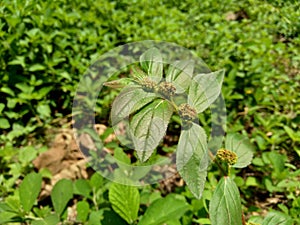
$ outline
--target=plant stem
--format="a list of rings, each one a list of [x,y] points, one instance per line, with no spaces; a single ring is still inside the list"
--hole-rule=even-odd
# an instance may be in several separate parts
[[[209,149],[208,153],[209,152],[210,159],[215,162],[218,167],[224,175],[224,176],[228,176],[228,174],[224,169],[222,165],[217,161],[219,160],[215,160],[214,161],[215,157],[211,151]]]

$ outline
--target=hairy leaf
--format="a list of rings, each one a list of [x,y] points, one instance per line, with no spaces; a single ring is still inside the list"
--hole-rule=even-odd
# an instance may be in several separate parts
[[[210,106],[217,98],[221,92],[221,88],[224,76],[224,70],[219,70],[221,71],[218,71],[206,74],[199,74],[193,78],[192,82],[189,89],[188,103],[194,107],[198,113],[202,112]]]
[[[184,61],[177,61],[169,65],[169,68],[166,75],[166,81],[174,83],[176,87],[176,93],[181,93],[187,90],[192,80],[194,65],[192,61],[186,60]]]
[[[150,77],[157,77],[162,78],[163,74],[163,62],[161,54],[157,48],[152,48],[144,52],[140,57],[140,62],[141,66],[147,73]]]
[[[236,185],[233,180],[229,177],[223,177],[218,184],[213,194],[210,204],[209,209],[210,217],[212,225],[218,225],[222,224],[231,225],[242,225],[242,214],[240,196],[238,189]]]
[[[192,123],[192,126],[186,130],[182,130],[177,148],[177,152],[176,161],[177,169],[179,173],[186,182],[189,188],[196,198],[200,198],[204,189],[204,185],[206,180],[208,163],[208,156],[207,137],[202,127],[198,124]]]
[[[225,148],[228,150],[235,152],[237,154],[238,158],[237,162],[231,167],[242,168],[248,166],[251,162],[253,155],[254,148],[248,138],[242,135],[235,133],[231,133],[226,136],[225,144]]]
[[[157,99],[142,109],[136,114],[132,118],[130,122],[130,127],[131,137],[133,141],[134,147],[140,160],[143,162],[147,160],[151,155],[160,142],[163,138],[166,132],[169,121],[172,115],[173,111],[172,107],[169,102],[161,99]]]
[[[138,190],[135,186],[131,186],[115,183],[113,183],[110,188],[109,191],[109,201],[111,202],[113,210],[125,220],[130,224],[134,222],[137,218],[138,216],[138,212],[140,201],[140,196]]]
[[[147,104],[154,100],[157,96],[156,94],[150,92],[146,92],[142,90],[139,86],[129,85],[123,89],[113,102],[111,112],[111,119],[114,127],[116,125],[123,120],[128,118],[130,114]]]

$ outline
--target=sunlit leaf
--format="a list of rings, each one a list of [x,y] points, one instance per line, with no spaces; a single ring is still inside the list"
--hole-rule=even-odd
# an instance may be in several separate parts
[[[212,198],[210,202],[209,210],[211,222],[212,225],[218,225],[222,224],[231,225],[242,225],[242,214],[240,196],[238,189],[236,185],[233,180],[229,177],[223,177],[218,184],[213,194]]]
[[[166,132],[168,124],[173,112],[173,109],[169,102],[161,99],[157,99],[142,109],[132,117],[132,119],[130,122],[130,131],[131,137],[133,141],[134,147],[140,160],[143,162],[147,160],[151,155],[160,142],[163,138]]]
[[[109,200],[112,205],[113,210],[120,216],[130,224],[134,222],[137,219],[140,202],[140,196],[138,190],[135,186],[124,185],[122,184],[114,183],[110,186],[109,193]]]
[[[226,136],[225,143],[225,147],[226,149],[234,152],[237,154],[238,158],[237,162],[231,167],[242,168],[247,166],[251,163],[253,155],[254,147],[251,143],[248,138],[242,135],[235,133],[231,133]]]
[[[123,120],[128,118],[130,114],[134,112],[140,108],[154,100],[158,96],[155,94],[150,92],[146,92],[142,90],[139,86],[129,85],[123,89],[113,102],[111,112],[111,118],[113,126],[117,125],[117,124]]]
[[[142,54],[140,58],[140,63],[142,67],[147,73],[149,76],[158,77],[162,78],[163,74],[163,62],[161,54],[157,48],[151,48]]]
[[[198,113],[202,112],[210,106],[217,98],[220,94],[221,92],[221,88],[224,76],[224,70],[214,72],[205,74],[199,74],[194,77],[190,86],[189,90],[188,103],[194,107]]]
[[[185,181],[191,191],[195,196],[195,197],[200,198],[202,195],[207,174],[208,160],[208,156],[207,137],[202,127],[197,124],[193,123],[190,128],[182,131],[179,140],[177,151],[176,161],[177,169],[179,173]]]
[[[187,90],[192,80],[194,65],[192,61],[186,60],[184,61],[177,61],[169,65],[169,67],[166,76],[166,81],[174,83],[176,87],[176,93],[181,93]]]
[[[51,200],[56,213],[59,215],[61,215],[66,207],[70,199],[71,200],[73,196],[73,188],[72,181],[66,179],[62,179],[57,182],[53,188],[52,192],[51,193]]]

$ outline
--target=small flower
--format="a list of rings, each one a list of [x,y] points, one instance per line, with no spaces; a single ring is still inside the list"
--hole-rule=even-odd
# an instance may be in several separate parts
[[[222,161],[229,164],[230,165],[234,165],[237,161],[238,157],[237,157],[236,153],[229,150],[223,149],[219,149],[217,153],[216,157]]]
[[[168,82],[161,82],[158,87],[158,93],[162,95],[165,98],[169,99],[173,96],[175,95],[176,89],[176,88],[172,83]]]
[[[142,87],[144,91],[149,92],[154,92],[156,88],[157,84],[157,83],[147,77],[143,78],[140,82],[139,80],[139,83]]]
[[[197,117],[197,113],[195,109],[193,108],[188,104],[184,103],[185,104],[181,104],[178,108],[178,110],[179,116],[180,116],[182,120],[182,124],[183,128],[187,129],[191,127],[192,123]]]
[[[188,104],[184,103],[185,104],[181,104],[178,108],[178,112],[180,116],[183,121],[191,121],[191,122],[195,119],[197,118],[197,113],[195,109]]]

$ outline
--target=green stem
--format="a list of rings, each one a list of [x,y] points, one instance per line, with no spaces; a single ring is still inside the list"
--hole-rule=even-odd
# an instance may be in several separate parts
[[[211,151],[209,149],[209,155],[212,161],[214,161],[223,174],[225,176],[229,176],[228,171],[225,171],[223,167],[219,162],[218,160],[214,160],[215,158],[215,157]]]

